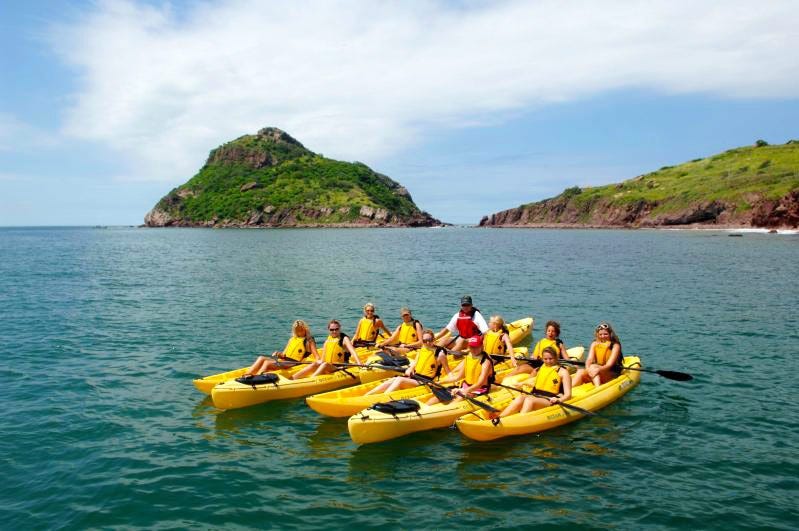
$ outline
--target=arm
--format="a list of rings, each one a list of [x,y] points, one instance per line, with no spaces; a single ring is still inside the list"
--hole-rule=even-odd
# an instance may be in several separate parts
[[[514,348],[509,338],[509,334],[505,333],[501,339],[505,345],[507,354],[508,354],[512,367],[517,367],[517,362],[515,358]]]
[[[453,334],[457,334],[457,313],[452,317],[447,325],[437,334],[436,333],[435,339],[438,339],[444,335],[448,330]]]
[[[621,352],[621,348],[619,343],[615,343],[612,350],[611,354],[606,363],[602,367],[603,370],[611,369],[618,361]]]
[[[350,341],[349,337],[345,337],[343,341],[343,345],[354,359],[357,364],[361,364],[362,363],[359,358],[356,351],[353,346],[351,341]]]
[[[286,345],[282,351],[277,351],[273,352],[272,356],[278,358],[285,358],[284,352],[288,350],[291,341],[291,337],[287,342]]]
[[[585,362],[584,367],[588,368],[591,365],[596,363],[595,349],[596,341],[595,341],[590,344],[588,356]]]
[[[460,362],[456,368],[450,372],[450,373],[440,380],[440,383],[448,383],[456,381],[462,378],[463,374],[465,370],[465,359]]]
[[[560,358],[563,359],[568,359],[568,355],[567,350],[568,350],[564,342],[558,338],[559,344],[559,348]]]
[[[376,344],[377,347],[393,344],[398,338],[399,333],[401,326],[400,324],[395,330],[390,336],[390,337]]]
[[[317,348],[315,341],[311,336],[308,340],[308,345],[309,349],[315,360],[316,362],[321,361],[321,356]]]
[[[406,376],[410,377],[415,373],[415,369],[418,359],[419,358],[414,358],[411,362],[408,368],[405,372]]]
[[[565,368],[562,368],[558,371],[561,378],[563,389],[563,394],[559,397],[552,397],[549,402],[553,404],[555,403],[567,401],[571,398],[571,377],[569,373]]]

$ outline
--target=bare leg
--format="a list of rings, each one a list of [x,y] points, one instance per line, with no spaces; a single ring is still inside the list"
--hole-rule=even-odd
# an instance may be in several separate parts
[[[395,379],[400,377],[395,377],[380,384],[380,385],[365,393],[365,396],[376,394],[384,393],[392,384]]]
[[[393,379],[385,393],[389,393],[399,389],[407,389],[416,387],[420,384],[415,380],[410,378],[399,376]]]
[[[499,415],[499,417],[505,417],[518,412],[520,408],[525,400],[525,395],[519,395],[509,404],[502,411]]]
[[[296,380],[302,378],[313,371],[317,366],[319,362],[313,362],[313,363],[302,369],[293,375],[291,379]]]

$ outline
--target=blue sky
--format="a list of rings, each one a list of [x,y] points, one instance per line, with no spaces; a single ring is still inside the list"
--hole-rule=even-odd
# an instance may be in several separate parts
[[[297,3],[220,0],[201,3],[117,0],[89,2],[0,2],[0,225],[96,225],[137,224],[160,197],[195,174],[212,147],[265,126],[281,127],[313,150],[341,160],[359,160],[405,185],[420,206],[443,221],[475,224],[483,215],[555,195],[568,186],[604,184],[763,139],[778,144],[799,136],[799,59],[798,3],[771,1],[753,10],[747,2],[401,2],[356,2],[312,1]]]

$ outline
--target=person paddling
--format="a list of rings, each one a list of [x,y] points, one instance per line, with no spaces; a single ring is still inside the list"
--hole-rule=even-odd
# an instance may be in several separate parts
[[[547,345],[542,352],[543,363],[532,376],[514,387],[520,387],[524,385],[533,385],[532,392],[548,396],[534,396],[522,394],[518,396],[500,413],[498,417],[504,417],[518,412],[525,413],[559,403],[570,399],[572,386],[569,371],[558,364],[558,354],[555,348]]]
[[[380,318],[376,313],[376,309],[374,304],[370,302],[363,307],[363,316],[357,324],[353,337],[353,345],[360,346],[374,345],[382,330],[386,335],[390,335],[391,333]]]
[[[551,320],[546,323],[545,330],[545,336],[537,342],[532,352],[529,357],[536,359],[543,359],[543,350],[548,347],[554,349],[560,359],[568,359],[566,347],[560,337],[561,326],[557,321]],[[534,369],[529,363],[522,361],[511,372],[506,374],[505,378],[522,373],[533,373]]]
[[[595,341],[591,344],[584,368],[577,371],[572,377],[572,385],[575,386],[592,381],[595,386],[599,386],[618,376],[623,368],[623,358],[621,344],[619,339],[611,325],[602,321],[595,329]]]
[[[438,378],[441,373],[442,367],[439,357],[444,351],[444,349],[434,344],[434,332],[428,328],[421,335],[423,345],[405,372],[405,376],[397,376],[384,382],[365,394],[367,395],[392,392],[398,389],[406,389],[415,387],[421,384],[418,380],[413,378],[414,374],[432,379]]]
[[[402,322],[388,338],[375,344],[378,347],[391,346],[391,352],[398,354],[406,354],[410,351],[422,346],[423,326],[418,320],[414,319],[409,308],[403,307],[400,311]]]
[[[435,339],[438,340],[445,336],[448,330],[453,336],[458,335],[457,339],[452,349],[461,351],[465,349],[467,340],[474,336],[479,336],[485,333],[489,328],[479,309],[473,306],[472,297],[468,295],[464,295],[461,299],[461,310],[454,315],[446,326],[440,331],[436,335]]]
[[[339,321],[335,320],[331,320],[328,325],[329,335],[323,345],[322,352],[318,359],[307,367],[301,370],[292,376],[292,379],[299,379],[304,377],[313,371],[312,376],[318,376],[322,374],[335,372],[338,368],[334,364],[341,363],[348,363],[351,357],[354,359],[356,364],[362,364],[349,337],[341,331],[341,326]]]
[[[272,357],[261,355],[255,361],[244,376],[250,376],[276,370],[292,364],[291,362],[300,362],[312,354],[315,359],[319,357],[315,341],[311,334],[310,329],[306,322],[302,320],[295,320],[292,325],[292,336],[282,351],[276,351],[272,353]]]
[[[445,377],[441,379],[440,383],[454,382],[463,379],[461,386],[453,391],[454,401],[462,400],[466,396],[472,397],[481,395],[489,392],[494,379],[494,368],[492,359],[483,350],[483,336],[476,335],[468,339],[468,349],[469,353],[454,370]],[[434,396],[427,401],[428,406],[439,402],[438,398]]]

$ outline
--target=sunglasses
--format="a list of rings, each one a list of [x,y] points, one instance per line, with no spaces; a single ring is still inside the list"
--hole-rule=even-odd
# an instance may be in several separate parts
[[[329,328],[329,331],[333,332],[338,331],[341,329],[339,328]]]
[[[601,323],[596,327],[596,331],[605,330],[609,330],[610,328],[610,326],[606,323]]]
[[[423,342],[432,342],[434,338],[428,337],[422,339]]]

